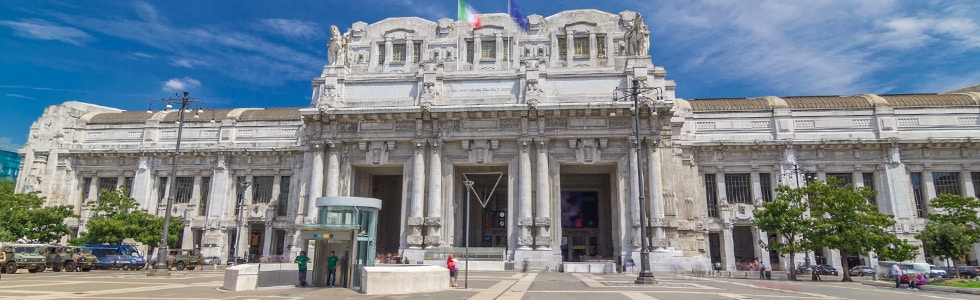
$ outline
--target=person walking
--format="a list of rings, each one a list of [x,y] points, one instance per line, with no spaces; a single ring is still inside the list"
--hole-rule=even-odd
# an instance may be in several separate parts
[[[330,251],[327,260],[327,287],[335,287],[336,275],[336,271],[337,265],[339,258],[335,255],[335,251]]]
[[[451,287],[457,287],[458,264],[458,260],[456,258],[455,254],[450,254],[447,260],[447,267],[450,272],[450,281]]]
[[[300,251],[298,256],[294,259],[294,263],[298,264],[298,275],[299,283],[296,285],[299,287],[306,287],[308,284],[306,277],[307,273],[307,265],[310,259],[306,255],[306,251]]]
[[[765,262],[760,262],[759,267],[760,272],[759,279],[766,279],[765,275],[767,268]]]
[[[901,276],[902,270],[898,265],[897,263],[892,265],[890,271],[891,271],[891,275],[894,276],[895,280],[895,288],[899,288],[901,285]]]

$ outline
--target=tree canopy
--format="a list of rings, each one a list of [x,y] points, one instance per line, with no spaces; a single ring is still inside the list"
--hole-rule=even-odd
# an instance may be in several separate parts
[[[980,206],[980,200],[949,194],[943,194],[931,201],[930,205],[936,213],[929,214],[929,221],[924,230],[915,236],[922,241],[924,248],[928,250],[930,255],[942,259],[953,259],[954,265],[958,271],[958,266],[969,252],[973,244],[980,242],[980,219],[976,211]]]
[[[874,196],[876,192],[866,187],[854,189],[850,184],[842,185],[831,178],[830,183],[818,181],[811,182],[804,188],[809,194],[808,200],[813,221],[813,230],[812,239],[816,246],[839,250],[841,263],[844,268],[842,281],[851,281],[848,271],[849,267],[846,258],[849,253],[867,254],[874,251],[881,257],[885,257],[899,261],[911,259],[915,247],[891,233],[886,232],[886,228],[893,226],[895,222],[890,215],[880,213],[875,206],[868,203],[868,199]]]
[[[772,234],[777,234],[781,239],[768,241],[760,240],[760,244],[766,249],[781,255],[789,255],[790,266],[795,266],[795,253],[803,252],[810,248],[810,243],[807,237],[813,222],[806,216],[807,206],[805,200],[806,192],[800,188],[792,188],[788,186],[778,186],[776,190],[778,196],[772,201],[763,203],[763,208],[754,211],[754,223],[759,229]],[[796,280],[796,267],[790,267],[790,280]]]
[[[102,190],[99,198],[87,204],[91,207],[92,215],[87,224],[87,231],[81,234],[78,239],[72,241],[73,244],[98,243],[122,243],[124,239],[131,238],[147,246],[156,247],[160,244],[164,219],[150,214],[146,211],[138,208],[138,204],[133,198],[127,197],[124,188],[112,190]],[[168,247],[176,248],[179,238],[178,234],[183,228],[183,224],[179,222],[171,222],[168,239]]]
[[[72,232],[65,222],[65,219],[78,216],[73,213],[73,206],[67,205],[45,206],[45,198],[40,196],[40,192],[20,193],[14,193],[15,181],[8,179],[0,179],[0,219],[0,241],[22,241],[30,243],[53,243]]]

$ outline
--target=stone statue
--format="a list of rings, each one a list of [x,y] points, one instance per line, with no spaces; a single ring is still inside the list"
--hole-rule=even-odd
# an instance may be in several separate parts
[[[631,22],[626,24],[627,30],[625,34],[626,48],[627,55],[632,56],[644,56],[648,55],[649,47],[649,40],[650,32],[647,26],[643,22],[641,14],[637,14],[635,18]]]
[[[331,66],[343,66],[348,67],[350,63],[350,39],[349,32],[345,34],[341,34],[337,26],[333,24],[330,29],[332,36],[328,44],[328,59]]]

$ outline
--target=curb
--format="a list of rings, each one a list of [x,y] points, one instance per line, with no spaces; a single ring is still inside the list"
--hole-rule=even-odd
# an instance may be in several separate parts
[[[964,288],[949,287],[939,286],[935,286],[927,284],[919,287],[920,290],[953,293],[967,294],[980,295],[980,289]],[[862,282],[863,285],[894,288],[894,282]]]

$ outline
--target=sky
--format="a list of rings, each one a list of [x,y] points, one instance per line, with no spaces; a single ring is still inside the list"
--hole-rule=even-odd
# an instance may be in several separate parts
[[[415,16],[434,21],[457,16],[457,0],[362,0],[358,1],[312,0],[271,1],[189,0],[149,1],[0,1],[0,119],[0,149],[16,149],[26,141],[30,127],[47,107],[74,100],[127,110],[144,110],[154,101],[186,90],[208,108],[254,107],[304,107],[310,103],[311,81],[327,62],[326,45],[331,24],[345,29],[358,20],[371,24],[390,17]],[[629,10],[640,12],[651,31],[650,53],[654,64],[666,68],[668,79],[677,82],[676,96],[683,99],[772,96],[934,93],[980,84],[980,1],[881,0],[745,1],[650,0],[556,1],[515,0],[524,13],[548,16],[569,9],[597,9],[613,13]],[[507,13],[507,0],[465,1],[481,13]]]

